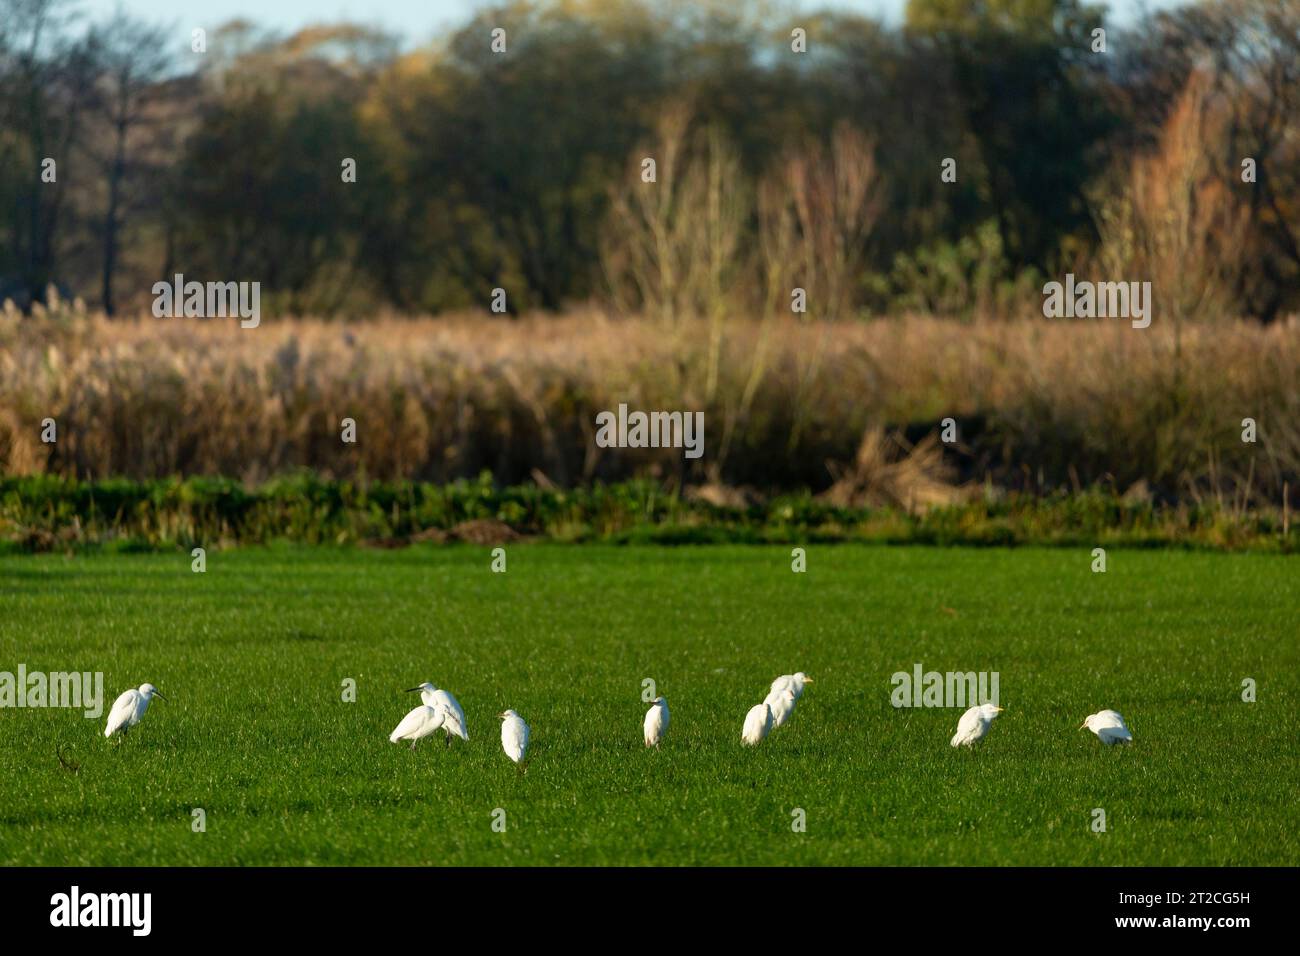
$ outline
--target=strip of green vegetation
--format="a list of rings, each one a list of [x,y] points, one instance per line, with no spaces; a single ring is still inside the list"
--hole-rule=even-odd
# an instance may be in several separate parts
[[[1042,497],[1015,495],[913,513],[893,508],[841,508],[822,502],[810,494],[786,495],[743,507],[723,507],[645,482],[551,491],[534,486],[496,487],[486,474],[479,481],[448,484],[339,482],[308,476],[280,479],[250,490],[234,480],[216,478],[80,481],[51,477],[0,478],[0,551],[145,550],[261,544],[284,540],[310,544],[376,543],[397,546],[420,540],[470,540],[482,543],[513,534],[574,542],[590,541],[680,543],[788,543],[854,541],[991,546],[1034,544],[1169,547],[1296,552],[1300,536],[1277,511],[1235,511],[1215,504],[1170,506],[1128,501],[1101,490]]]

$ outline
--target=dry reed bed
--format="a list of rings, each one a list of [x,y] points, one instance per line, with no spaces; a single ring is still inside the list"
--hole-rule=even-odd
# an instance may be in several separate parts
[[[82,477],[220,474],[253,481],[307,467],[326,476],[449,480],[491,470],[502,483],[531,479],[566,484],[641,475],[736,486],[824,488],[854,469],[889,464],[877,436],[898,430],[916,441],[949,415],[961,422],[961,452],[927,456],[921,477],[1035,488],[1113,482],[1120,492],[1141,481],[1157,494],[1189,498],[1218,495],[1275,503],[1300,472],[1300,323],[1161,326],[1136,331],[1120,321],[957,323],[923,317],[840,323],[729,320],[720,324],[611,319],[594,310],[563,316],[507,320],[479,316],[364,321],[267,320],[257,329],[241,330],[235,320],[116,320],[72,315],[0,320],[0,471],[12,474],[55,473]],[[624,401],[633,408],[706,411],[706,455],[690,464],[677,451],[598,449],[593,442],[595,413]],[[1241,421],[1248,416],[1260,424],[1257,444],[1242,444]],[[41,443],[41,420],[58,421],[58,443]],[[358,443],[340,441],[340,421],[357,420]]]

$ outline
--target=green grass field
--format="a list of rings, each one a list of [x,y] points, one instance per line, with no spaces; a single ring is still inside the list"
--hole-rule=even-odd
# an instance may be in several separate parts
[[[845,545],[812,547],[807,574],[791,574],[789,548],[511,545],[507,574],[490,573],[488,548],[419,546],[402,551],[278,548],[209,553],[207,574],[191,574],[189,555],[13,556],[0,559],[0,671],[104,671],[106,708],[120,691],[149,680],[169,696],[120,744],[76,709],[0,709],[0,862],[7,864],[1295,864],[1300,861],[1300,639],[1300,564],[1295,557],[1111,550],[1107,574],[1092,574],[1087,549],[947,549]],[[949,747],[959,710],[892,708],[890,676],[919,662],[929,671],[998,671],[1004,713],[972,752]],[[386,737],[416,699],[400,691],[426,679],[452,690],[466,710],[470,742],[406,749]],[[789,724],[752,751],[738,742],[743,717],[776,675],[800,669],[815,677]],[[641,744],[642,679],[652,678],[671,706],[672,724],[660,752]],[[515,707],[533,728],[526,775],[501,753],[497,711]],[[1121,710],[1137,738],[1132,748],[1105,748],[1078,723],[1104,706]],[[1257,680],[1258,702],[1241,701],[1242,679]],[[191,832],[193,807],[206,810],[207,832]],[[1106,810],[1108,832],[1092,833],[1093,808]],[[343,679],[356,679],[358,701],[341,702]],[[792,833],[792,809],[806,810],[806,833]],[[505,809],[506,832],[493,832],[493,809]]]

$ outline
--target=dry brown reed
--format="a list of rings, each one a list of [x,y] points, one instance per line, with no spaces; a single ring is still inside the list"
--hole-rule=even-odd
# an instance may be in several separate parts
[[[1035,488],[1108,483],[1121,492],[1139,482],[1161,496],[1279,504],[1284,482],[1300,486],[1300,323],[1193,323],[1183,328],[1179,346],[1168,322],[1137,331],[1124,320],[958,323],[919,316],[867,322],[727,319],[716,340],[701,323],[667,324],[657,319],[618,319],[590,310],[515,320],[474,316],[340,323],[309,320],[265,320],[259,329],[241,330],[235,320],[108,320],[95,315],[0,319],[0,471],[11,474],[55,473],[83,477],[219,474],[253,481],[307,467],[326,476],[450,480],[491,471],[501,482],[542,481],[562,486],[643,475],[680,483],[706,480],[768,489],[793,487],[873,489],[906,506],[909,493],[885,473],[902,459],[882,441],[918,443],[950,415],[960,423],[961,443],[936,464],[930,444],[913,486],[980,482]],[[704,459],[692,464],[675,449],[602,449],[594,446],[595,414],[623,402],[635,409],[703,410],[706,424]],[[358,443],[341,442],[341,420],[356,419]],[[41,443],[41,421],[56,419],[58,442]],[[1241,442],[1244,418],[1258,422],[1258,443]]]

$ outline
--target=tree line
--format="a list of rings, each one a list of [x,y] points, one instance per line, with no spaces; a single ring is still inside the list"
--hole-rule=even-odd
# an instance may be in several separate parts
[[[323,25],[281,37],[239,20],[210,30],[197,53],[190,30],[119,17],[86,27],[63,0],[0,0],[0,295],[26,307],[54,288],[113,314],[143,307],[153,282],[172,277],[260,281],[266,312],[352,315],[484,308],[500,287],[512,312],[564,309],[593,299],[628,309],[708,310],[718,298],[744,308],[784,307],[787,287],[810,289],[810,311],[847,315],[904,310],[961,315],[1010,312],[1030,302],[1046,277],[1086,267],[1116,279],[1164,278],[1186,315],[1246,314],[1269,321],[1300,306],[1300,1],[1208,0],[1118,26],[1081,0],[910,0],[901,26],[834,10],[792,17],[762,2],[677,3],[648,0],[522,0],[485,10],[424,46],[404,50],[396,37],[354,24]],[[643,181],[643,157],[656,159],[656,183]],[[698,279],[700,296],[680,294]]]

